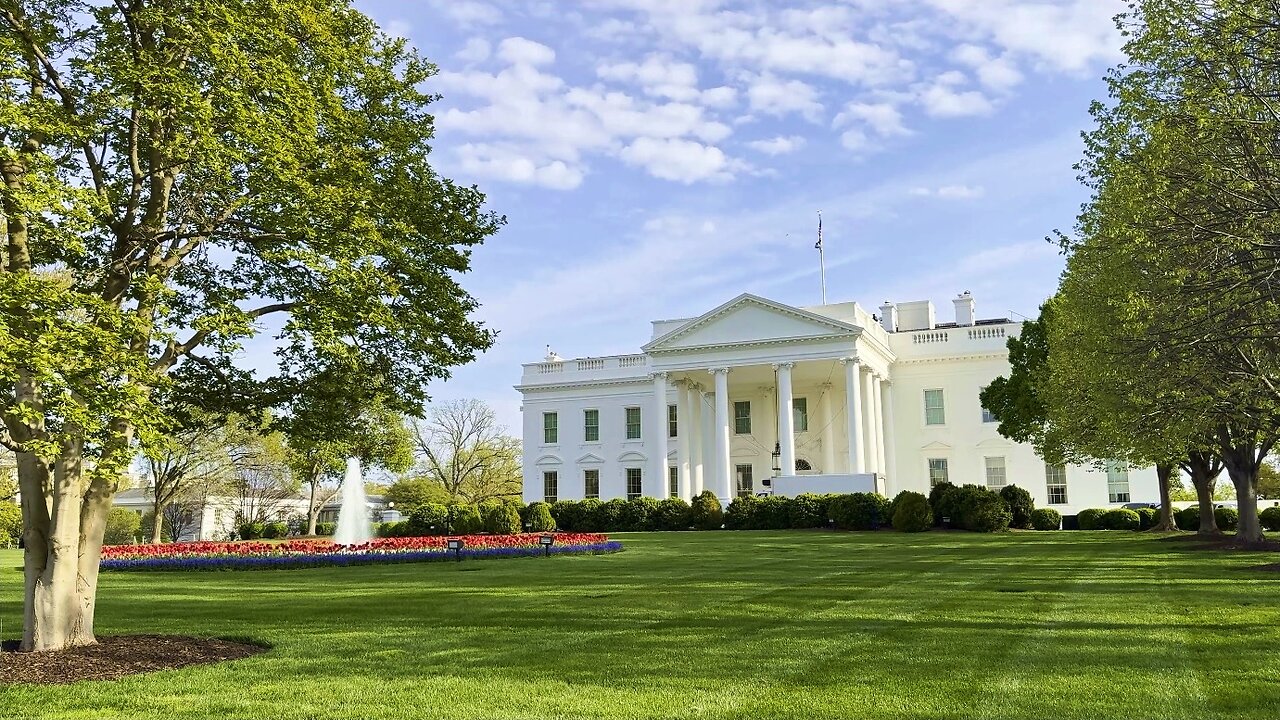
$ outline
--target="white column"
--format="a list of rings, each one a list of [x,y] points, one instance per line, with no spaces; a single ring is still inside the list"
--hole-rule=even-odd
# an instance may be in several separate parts
[[[679,497],[687,501],[691,498],[692,476],[692,451],[695,426],[692,421],[693,397],[693,391],[690,381],[684,380],[679,383],[677,390],[677,405],[679,472]]]
[[[856,474],[865,473],[862,431],[860,379],[859,359],[855,356],[843,359],[845,377],[847,430],[849,449],[849,472]]]
[[[667,383],[668,374],[664,372],[656,372],[651,375],[653,382],[653,411],[654,419],[650,424],[653,434],[653,442],[649,444],[656,456],[651,461],[650,481],[647,485],[646,495],[659,499],[663,499],[669,496],[668,486],[668,418]]]
[[[780,461],[781,469],[781,476],[794,476],[796,472],[795,463],[795,442],[793,404],[792,380],[791,373],[793,363],[786,362],[773,365],[777,372],[778,382],[778,430],[781,453]]]
[[[694,496],[700,494],[703,488],[703,476],[705,433],[702,408],[703,404],[703,396],[700,385],[691,382],[688,386],[689,400],[690,404],[691,456],[690,499]]]
[[[887,378],[883,381],[883,426],[885,430],[886,464],[886,477],[896,482],[896,447],[895,443],[896,435],[894,421],[894,400],[891,380]],[[895,486],[894,490],[901,489]]]
[[[877,468],[881,475],[886,475],[884,428],[883,420],[884,416],[881,389],[882,376],[878,374],[874,375],[875,380],[873,384],[874,402],[874,423],[876,427],[876,442],[875,447]]]
[[[876,451],[877,443],[876,432],[874,392],[872,386],[874,382],[873,373],[869,371],[861,375],[862,391],[864,398],[862,419],[864,424],[865,440],[865,465],[865,472],[878,473],[880,469],[877,463],[878,455]]]
[[[722,501],[727,504],[734,496],[732,485],[730,462],[730,428],[729,405],[727,378],[729,370],[726,366],[710,370],[714,377],[715,399],[715,444],[714,469],[717,493]]]
[[[820,434],[822,446],[822,465],[821,472],[825,474],[835,474],[834,421],[831,399],[832,384],[825,383],[820,386],[820,393],[817,410],[818,416],[818,422],[822,423]]]
[[[709,490],[716,491],[716,481],[715,459],[716,455],[716,440],[714,422],[714,394],[707,392],[701,392],[702,434],[702,461],[700,471],[700,486],[699,493]]]

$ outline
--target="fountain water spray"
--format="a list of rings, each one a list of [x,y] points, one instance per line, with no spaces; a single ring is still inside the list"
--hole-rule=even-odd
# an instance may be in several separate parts
[[[340,491],[340,510],[334,540],[335,544],[348,545],[361,544],[369,541],[372,535],[366,494],[362,477],[359,460],[355,458],[348,458],[345,475]]]

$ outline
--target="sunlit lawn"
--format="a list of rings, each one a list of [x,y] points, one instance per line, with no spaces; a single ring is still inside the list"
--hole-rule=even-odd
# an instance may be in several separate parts
[[[0,686],[2,718],[634,718],[709,717],[774,718],[1280,718],[1280,574],[1249,569],[1276,557],[1186,551],[1183,546],[1129,533],[1023,533],[995,536],[955,533],[822,533],[795,531],[622,535],[628,551],[607,556],[234,573],[104,575],[98,618],[99,634],[155,632],[255,638],[275,646],[265,655],[229,663],[63,687]],[[17,637],[21,619],[19,553],[0,550],[0,616],[5,637]]]

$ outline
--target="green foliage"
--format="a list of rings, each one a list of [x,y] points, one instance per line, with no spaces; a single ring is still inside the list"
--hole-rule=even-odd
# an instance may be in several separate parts
[[[1082,510],[1077,514],[1077,519],[1080,530],[1098,530],[1105,529],[1103,522],[1103,518],[1107,511],[1104,509],[1091,508]]]
[[[316,530],[317,536],[333,536],[336,531],[336,523],[332,522],[322,522],[317,523]]]
[[[758,498],[752,495],[736,497],[730,502],[724,513],[724,525],[726,530],[738,530],[753,529],[758,502]]]
[[[104,544],[111,545],[131,544],[137,542],[141,527],[141,517],[137,512],[121,507],[115,507],[109,511],[106,520],[106,529],[104,533]],[[0,530],[8,530],[10,535],[15,535],[7,523],[0,522]]]
[[[153,510],[148,510],[141,515],[139,531],[143,542],[150,542],[153,534],[155,515]],[[168,523],[164,520],[163,513],[160,520],[161,524],[161,534],[160,541],[163,543],[169,543],[174,541]]]
[[[1257,492],[1260,498],[1274,500],[1280,499],[1280,472],[1272,462],[1268,461],[1260,464],[1257,476]]]
[[[602,504],[596,513],[596,526],[599,532],[608,532],[622,530],[629,512],[626,499],[615,498]]]
[[[1160,510],[1156,508],[1142,507],[1135,510],[1139,516],[1140,522],[1139,530],[1145,530],[1150,529],[1156,526],[1159,522]]]
[[[1280,530],[1280,507],[1272,506],[1262,510],[1259,515],[1261,524],[1265,530],[1275,532]]]
[[[942,526],[945,518],[949,518],[953,526],[959,526],[960,522],[958,510],[955,505],[955,493],[958,488],[949,482],[941,482],[931,488],[928,498],[930,505],[933,510],[935,526]]]
[[[238,527],[238,537],[242,540],[254,540],[262,538],[265,531],[265,524],[261,522],[241,522]]]
[[[583,510],[580,502],[571,500],[560,500],[551,505],[550,511],[558,529],[568,532],[583,532]]]
[[[659,502],[652,497],[643,496],[635,498],[626,501],[621,515],[617,529],[625,531],[647,531],[653,529],[653,516],[656,511]]]
[[[1235,531],[1239,523],[1239,513],[1235,508],[1225,507],[1215,509],[1214,516],[1219,529],[1225,532]]]
[[[404,521],[407,525],[406,529],[410,536],[422,536],[443,535],[450,531],[450,507],[439,503],[429,502],[418,506],[409,514],[408,519]]]
[[[1031,517],[1032,529],[1040,531],[1049,531],[1061,529],[1062,515],[1056,510],[1048,508],[1041,508],[1033,511]]]
[[[449,534],[472,534],[484,531],[497,534],[512,534],[521,532],[521,527],[518,511],[514,506],[501,506],[486,517],[482,517],[476,504],[455,504],[448,506]]]
[[[413,532],[411,521],[394,521],[379,523],[375,529],[375,535],[380,538],[416,537],[418,533]]]
[[[1030,493],[1020,486],[1011,484],[1003,487],[1000,491],[1000,496],[1008,506],[1011,514],[1010,527],[1020,529],[1031,529],[1031,515],[1035,508],[1033,499]]]
[[[576,530],[583,532],[602,532],[606,531],[605,519],[602,510],[603,503],[596,498],[582,500],[579,506]]]
[[[508,502],[502,502],[485,516],[484,528],[486,532],[501,536],[512,536],[525,531],[520,519],[520,509]],[[461,534],[463,530],[453,530]]]
[[[1175,523],[1178,528],[1185,531],[1198,531],[1200,527],[1200,511],[1198,505],[1192,505],[1175,512],[1174,517]]]
[[[887,499],[875,493],[854,493],[835,496],[828,507],[837,528],[849,530],[870,530],[889,525],[891,521],[889,514],[889,503]]]
[[[1005,501],[997,494],[987,490],[984,494],[975,494],[962,510],[962,516],[965,529],[977,532],[998,532],[1007,530],[1012,519],[1012,515]]]
[[[780,496],[772,495],[759,498],[756,506],[754,519],[752,525],[753,529],[768,530],[786,529],[790,527],[790,510],[792,499]]]
[[[1140,529],[1141,525],[1140,515],[1134,510],[1127,508],[1115,508],[1106,511],[1101,518],[1101,528],[1108,530],[1126,530],[1135,531]]]
[[[920,493],[909,491],[902,491],[894,498],[893,505],[892,525],[896,529],[903,532],[921,532],[932,528],[934,520],[933,512],[926,497]]]
[[[264,524],[261,537],[267,539],[280,539],[288,537],[288,527],[287,523],[280,521],[272,521]]]
[[[829,516],[828,511],[829,497],[809,493],[805,493],[792,498],[789,504],[789,526],[796,529],[826,527]]]
[[[551,513],[551,506],[544,502],[536,502],[528,505],[527,520],[527,528],[529,532],[550,532],[556,530],[557,526],[556,522]]]
[[[1052,301],[1043,304],[1036,319],[1023,322],[1020,334],[1007,340],[1010,376],[995,378],[980,394],[981,405],[993,413],[999,422],[998,432],[1003,436],[1019,442],[1032,444],[1043,454],[1046,449],[1046,436],[1048,420],[1048,406],[1043,390],[1048,378],[1049,342],[1049,328],[1053,315]],[[936,500],[931,491],[931,503]]]
[[[423,478],[414,478],[399,479],[388,487],[384,494],[385,500],[393,504],[395,508],[405,516],[411,516],[414,510],[427,503],[435,503],[444,504],[449,501],[449,497],[439,485]]]
[[[651,517],[655,530],[676,531],[688,530],[691,526],[691,507],[689,503],[680,498],[668,498],[659,502]]]
[[[719,500],[712,491],[706,490],[694,498],[691,504],[691,522],[694,528],[700,530],[711,530],[720,529],[724,523],[724,515]]]
[[[16,547],[18,541],[10,535],[7,530],[0,529],[0,549],[4,549]]]

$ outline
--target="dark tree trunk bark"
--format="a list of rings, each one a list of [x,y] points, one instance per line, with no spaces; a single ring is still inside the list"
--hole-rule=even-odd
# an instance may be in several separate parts
[[[1157,532],[1170,532],[1178,530],[1173,514],[1170,487],[1170,479],[1175,470],[1175,466],[1168,464],[1158,464],[1156,467],[1160,498],[1160,511],[1158,523],[1150,529]]]
[[[1251,543],[1260,542],[1264,540],[1257,509],[1257,472],[1260,462],[1258,451],[1252,447],[1223,448],[1223,462],[1236,489],[1237,507],[1239,515],[1236,537],[1240,542]]]
[[[1220,535],[1221,531],[1217,525],[1214,513],[1214,502],[1213,497],[1217,477],[1222,469],[1216,458],[1205,452],[1197,451],[1189,454],[1187,466],[1197,496],[1200,518],[1199,535]]]

